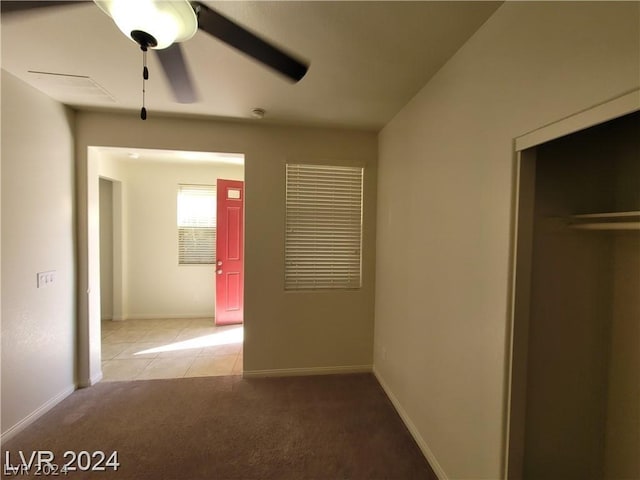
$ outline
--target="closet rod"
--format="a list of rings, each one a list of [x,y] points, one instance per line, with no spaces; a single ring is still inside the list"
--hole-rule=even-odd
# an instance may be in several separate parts
[[[574,224],[568,226],[573,229],[590,230],[640,230],[640,222],[602,222],[600,223],[592,223]]]

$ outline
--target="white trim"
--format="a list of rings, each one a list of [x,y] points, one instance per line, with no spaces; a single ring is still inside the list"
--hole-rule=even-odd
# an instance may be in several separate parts
[[[96,384],[102,380],[103,378],[103,373],[104,372],[100,371],[91,377],[88,381],[82,380],[78,382],[78,388],[87,388],[92,386]]]
[[[407,428],[418,445],[439,480],[448,480],[448,478],[442,467],[437,460],[435,456],[411,419],[378,371],[374,365],[373,373],[392,403]]]
[[[152,320],[157,319],[161,320],[176,319],[210,319],[214,319],[212,312],[211,311],[197,314],[182,314],[178,313],[164,314],[132,314],[116,319],[112,319],[115,321],[138,320]]]
[[[523,309],[528,312],[530,301],[529,293],[530,285],[532,247],[533,209],[535,193],[535,150],[516,151],[516,170],[512,228],[511,237],[512,251],[510,255],[510,286],[507,344],[507,359],[505,383],[505,404],[503,441],[504,447],[501,478],[519,478],[511,471],[522,471],[522,451],[524,439],[523,432],[525,405],[525,399],[516,396],[523,393],[524,384],[520,382],[514,386],[514,376],[519,375],[522,379],[522,371],[526,372],[526,346],[528,342],[528,317],[523,318],[521,313]]]
[[[101,370],[100,372],[93,376],[90,380],[90,385],[88,386],[92,386],[100,382],[103,378],[103,373]]]
[[[319,375],[338,374],[361,373],[372,373],[372,365],[354,365],[352,366],[318,367],[304,368],[267,369],[265,370],[246,370],[242,373],[244,378],[274,377],[283,376],[296,376]]]
[[[640,89],[636,89],[632,91],[610,100],[577,113],[568,117],[544,126],[520,136],[515,139],[515,143],[516,151],[520,151],[578,131],[582,130],[606,121],[640,110]]]
[[[0,435],[0,442],[5,442],[23,430],[50,410],[70,395],[77,389],[76,384],[68,387],[50,399],[31,413],[11,427],[5,432]]]
[[[510,259],[510,279],[509,312],[507,328],[508,328],[507,363],[506,368],[507,370],[505,390],[506,395],[505,402],[506,409],[504,423],[503,438],[502,477],[506,479],[509,472],[510,438],[512,418],[512,386],[514,343],[515,308],[516,300],[516,272],[518,248],[517,249],[518,237],[518,227],[520,220],[519,212],[520,200],[521,159],[522,153],[516,150],[515,181],[515,195],[513,208],[512,225],[512,229],[510,237],[512,248]]]

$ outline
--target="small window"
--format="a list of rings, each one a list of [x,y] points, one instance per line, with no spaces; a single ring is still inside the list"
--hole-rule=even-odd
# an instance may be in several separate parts
[[[362,191],[363,168],[313,165],[287,164],[286,169],[286,223],[285,246],[285,290],[356,289],[361,287]]]
[[[213,264],[215,260],[216,230],[216,188],[212,185],[179,185],[177,203],[178,249],[179,265],[199,264]]]

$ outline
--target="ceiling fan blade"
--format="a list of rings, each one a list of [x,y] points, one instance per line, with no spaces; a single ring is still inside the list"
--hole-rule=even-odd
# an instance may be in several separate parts
[[[73,5],[83,3],[89,4],[93,2],[85,0],[71,0],[59,1],[55,0],[47,1],[48,0],[34,1],[29,0],[21,1],[10,1],[2,0],[0,3],[0,12],[4,14],[7,13],[38,9],[46,7],[55,7]]]
[[[175,98],[180,103],[193,103],[197,101],[197,94],[192,79],[185,61],[182,49],[179,43],[174,43],[168,48],[155,51],[159,59],[165,74],[169,82]]]
[[[308,65],[298,60],[224,16],[201,3],[194,1],[194,7],[198,17],[198,28],[206,32],[277,71],[296,82],[303,78],[308,69]]]

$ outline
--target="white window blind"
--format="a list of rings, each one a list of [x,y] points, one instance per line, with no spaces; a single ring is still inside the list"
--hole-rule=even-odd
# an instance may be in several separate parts
[[[286,224],[285,247],[285,290],[354,289],[361,287],[362,190],[363,168],[313,165],[286,164]]]
[[[216,188],[212,185],[179,185],[177,201],[178,255],[180,265],[193,264],[213,264],[215,260],[216,230]]]

